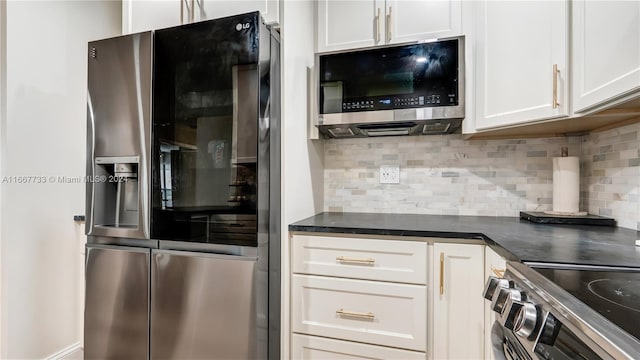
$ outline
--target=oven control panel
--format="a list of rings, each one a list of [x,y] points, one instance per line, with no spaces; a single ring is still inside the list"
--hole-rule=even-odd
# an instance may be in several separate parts
[[[541,326],[543,318],[546,316],[530,297],[527,292],[520,288],[511,280],[490,276],[485,286],[484,294],[484,298],[491,302],[490,309],[497,313],[496,321],[504,331],[508,331],[511,334],[512,340],[504,343],[503,346],[509,345],[510,349],[509,352],[521,353],[524,352],[529,353],[529,357],[533,357],[532,351],[535,347],[536,342]],[[512,348],[515,346],[520,348],[516,351]]]
[[[491,309],[497,313],[495,328],[501,329],[497,337],[501,342],[501,347],[510,359],[539,359],[550,360],[583,358],[590,359],[598,359],[603,358],[599,350],[594,348],[589,337],[574,326],[569,319],[560,320],[557,316],[568,316],[563,311],[556,308],[550,302],[553,298],[543,289],[526,279],[515,276],[507,271],[506,278],[489,277],[485,287],[484,298],[491,301]],[[528,355],[522,357],[523,352]]]

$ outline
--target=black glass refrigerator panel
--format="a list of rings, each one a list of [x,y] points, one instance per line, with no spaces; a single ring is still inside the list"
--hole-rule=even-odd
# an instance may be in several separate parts
[[[152,237],[156,239],[250,246],[256,246],[257,186],[257,158],[259,91],[258,55],[260,20],[258,13],[252,13],[155,31],[154,49],[152,199]]]

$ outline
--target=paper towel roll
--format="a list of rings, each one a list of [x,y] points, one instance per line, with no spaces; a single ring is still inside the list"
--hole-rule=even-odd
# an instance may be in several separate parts
[[[553,211],[557,213],[566,213],[570,214],[579,212],[579,195],[580,178],[579,157],[555,157],[553,160]]]

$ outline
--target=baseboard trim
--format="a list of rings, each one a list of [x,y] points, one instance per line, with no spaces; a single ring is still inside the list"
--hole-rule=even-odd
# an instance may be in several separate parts
[[[46,360],[62,360],[77,351],[82,350],[81,342],[77,342],[73,344],[49,356],[44,359]]]

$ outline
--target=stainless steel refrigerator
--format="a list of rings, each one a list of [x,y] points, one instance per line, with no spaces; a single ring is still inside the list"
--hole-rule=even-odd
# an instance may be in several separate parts
[[[256,12],[91,42],[88,53],[87,234],[85,320],[85,359],[280,359],[280,86],[279,37]]]

